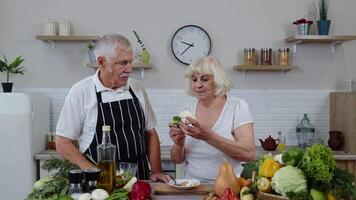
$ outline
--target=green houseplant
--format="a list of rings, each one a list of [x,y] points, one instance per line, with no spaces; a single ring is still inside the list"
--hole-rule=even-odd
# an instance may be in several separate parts
[[[317,20],[317,24],[318,30],[319,35],[328,35],[329,33],[330,26],[331,20],[328,19],[328,18],[329,0],[319,0],[319,4],[317,8],[315,5],[315,10]]]
[[[13,61],[9,63],[9,62],[4,54],[5,53],[2,53],[3,57],[3,60],[0,60],[0,72],[5,74],[6,78],[6,82],[2,82],[3,92],[11,92],[12,90],[13,83],[9,81],[12,74],[24,74],[24,70],[22,64],[24,60],[25,59],[20,56],[16,57]]]

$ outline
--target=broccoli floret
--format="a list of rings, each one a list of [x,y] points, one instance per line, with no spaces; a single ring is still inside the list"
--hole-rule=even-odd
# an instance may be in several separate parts
[[[179,125],[179,124],[181,121],[181,117],[177,116],[173,116],[171,122],[175,125]]]

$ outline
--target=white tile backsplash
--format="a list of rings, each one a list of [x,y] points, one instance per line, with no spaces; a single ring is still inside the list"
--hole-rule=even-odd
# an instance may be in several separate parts
[[[230,92],[230,95],[245,99],[248,103],[255,123],[254,128],[255,131],[256,145],[260,145],[258,138],[264,139],[269,135],[276,137],[279,130],[287,136],[287,145],[297,145],[297,140],[295,132],[295,127],[300,121],[304,113],[308,113],[312,124],[316,126],[317,137],[326,140],[328,139],[329,123],[329,96],[330,90],[271,90],[249,89],[238,90],[234,89]],[[157,118],[157,130],[160,137],[161,145],[169,147],[172,143],[168,135],[168,124],[172,116],[177,115],[180,108],[193,97],[186,96],[184,89],[146,89]],[[29,88],[16,90],[22,92],[38,92],[47,94],[50,99],[51,115],[50,125],[51,131],[55,131],[56,124],[67,93],[70,89]]]

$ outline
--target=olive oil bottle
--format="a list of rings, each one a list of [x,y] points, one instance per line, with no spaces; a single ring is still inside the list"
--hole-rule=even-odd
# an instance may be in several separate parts
[[[102,126],[102,143],[97,147],[98,161],[98,168],[101,170],[99,180],[98,187],[104,189],[110,193],[111,192],[112,192],[115,187],[116,183],[116,163],[115,158],[116,146],[112,144],[111,145],[110,132],[110,126],[106,125]]]

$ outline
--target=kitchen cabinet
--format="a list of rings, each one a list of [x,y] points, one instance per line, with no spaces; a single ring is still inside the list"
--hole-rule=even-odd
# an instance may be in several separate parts
[[[292,36],[285,38],[285,42],[288,43],[293,43],[293,53],[296,53],[297,48],[297,44],[306,43],[321,43],[330,44],[331,48],[331,52],[334,53],[335,51],[335,46],[348,41],[356,40],[356,36],[354,35],[345,35],[341,36],[335,35],[294,35],[296,36]]]
[[[356,139],[356,92],[331,92],[330,95],[330,130],[341,131],[344,137],[343,151],[353,154],[356,154],[356,147],[355,143]]]

